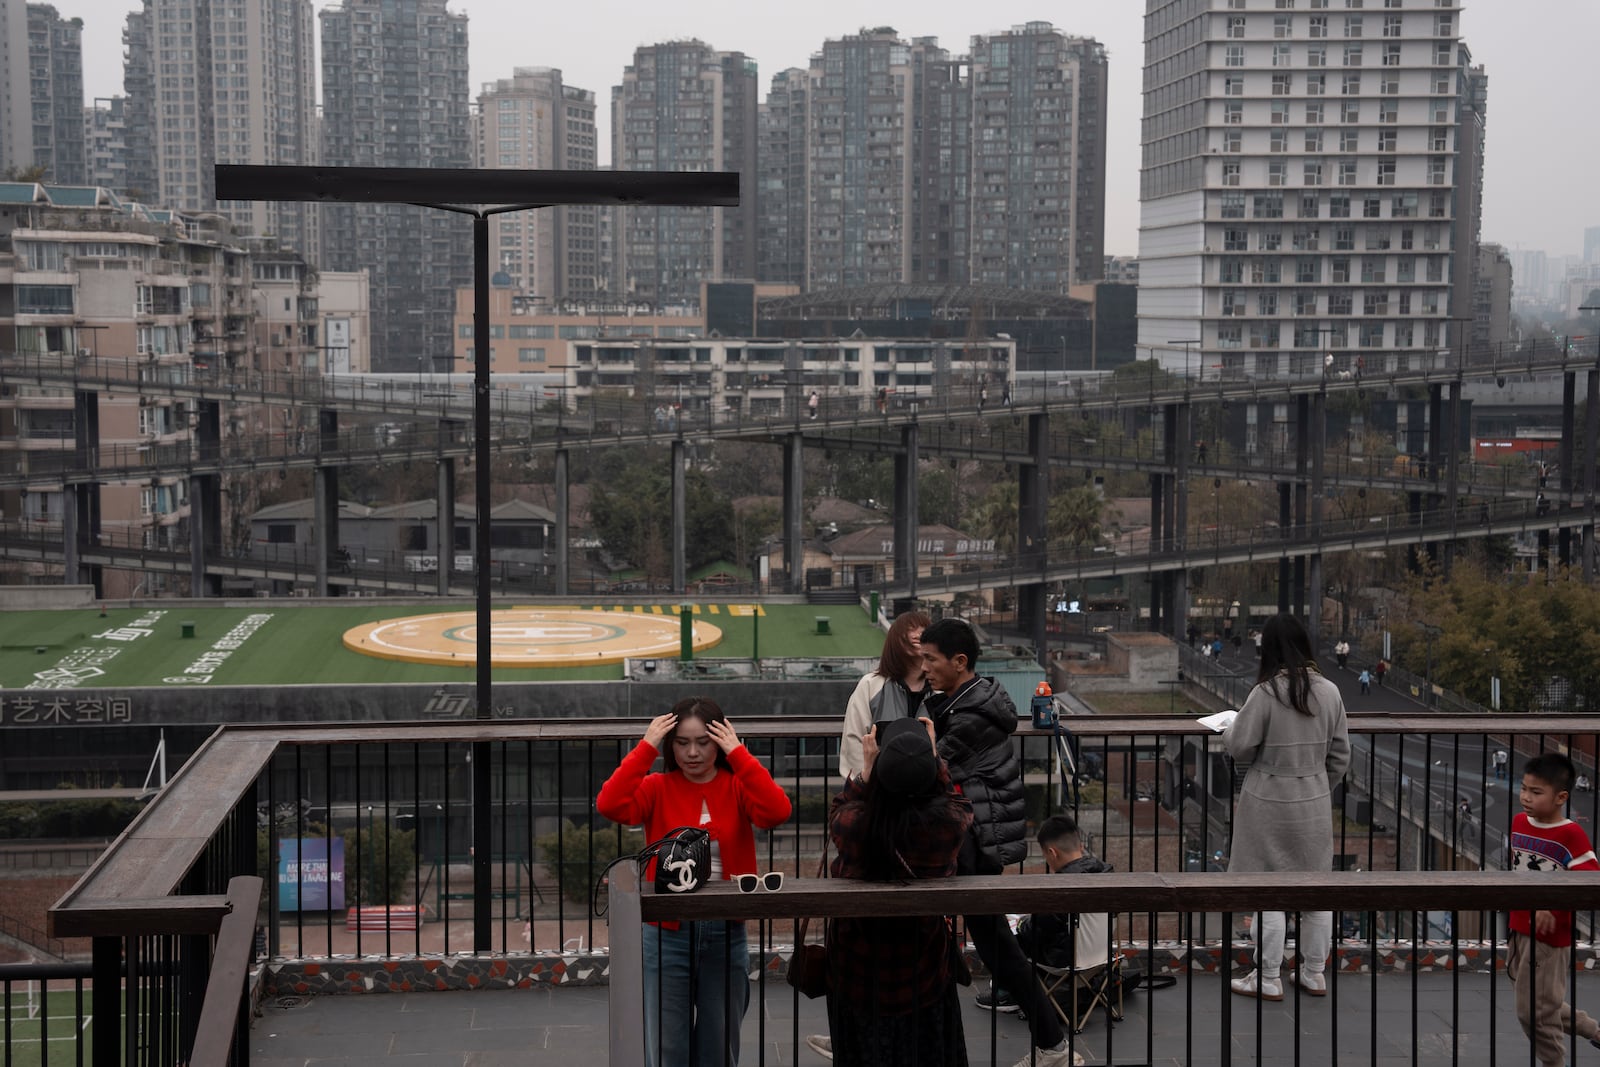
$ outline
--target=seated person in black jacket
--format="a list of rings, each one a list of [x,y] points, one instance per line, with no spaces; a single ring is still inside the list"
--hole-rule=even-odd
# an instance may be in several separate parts
[[[1022,917],[1015,932],[1019,943],[1032,962],[1059,969],[1071,968],[1078,957],[1078,946],[1095,961],[1103,960],[1107,950],[1106,917],[1101,915],[1040,914]],[[1037,838],[1050,873],[1089,874],[1109,872],[1113,867],[1085,852],[1079,827],[1069,815],[1059,814],[1048,817],[1038,828]],[[995,987],[989,996],[976,999],[979,1007],[1002,1012],[1017,1012],[1020,1006],[1003,988]]]

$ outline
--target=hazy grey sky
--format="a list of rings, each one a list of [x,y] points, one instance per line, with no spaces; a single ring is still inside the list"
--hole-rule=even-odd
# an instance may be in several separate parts
[[[842,2],[822,0],[780,5],[766,0],[699,0],[691,4],[614,0],[532,5],[523,0],[482,0],[450,7],[470,14],[470,79],[474,98],[484,83],[510,75],[515,66],[559,67],[567,84],[595,92],[605,138],[608,132],[609,95],[637,46],[693,36],[720,50],[744,52],[758,61],[764,92],[772,74],[791,66],[804,66],[823,41],[868,27],[892,26],[904,37],[933,36],[954,53],[966,52],[970,37],[1038,20],[1050,21],[1065,32],[1099,39],[1110,51],[1107,252],[1132,255],[1137,251],[1142,0],[1033,4],[996,0],[982,5],[948,0]],[[1580,252],[1584,225],[1600,225],[1600,208],[1587,193],[1600,169],[1600,122],[1591,127],[1581,119],[1591,110],[1593,51],[1600,43],[1600,0],[1477,0],[1466,5],[1462,20],[1463,37],[1490,77],[1483,237],[1506,245],[1564,254]],[[129,0],[53,0],[63,15],[84,20],[86,95],[91,98],[121,93],[121,32]],[[601,159],[609,157],[608,141],[602,139]]]

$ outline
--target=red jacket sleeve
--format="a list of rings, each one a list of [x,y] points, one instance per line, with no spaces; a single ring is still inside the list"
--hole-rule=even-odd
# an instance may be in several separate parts
[[[772,829],[788,820],[792,812],[791,800],[786,793],[775,781],[765,766],[742,744],[727,755],[739,789],[741,806],[752,823],[761,829]]]
[[[651,786],[651,769],[659,753],[653,745],[641,740],[624,758],[618,767],[602,786],[596,802],[596,807],[600,814],[609,820],[629,826],[641,825],[647,822],[654,807],[659,790]]]

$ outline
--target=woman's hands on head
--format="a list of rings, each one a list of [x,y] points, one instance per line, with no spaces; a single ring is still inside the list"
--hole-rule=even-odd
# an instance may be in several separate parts
[[[652,719],[645,732],[643,741],[659,751],[663,751],[665,741],[677,724],[677,716],[669,712]]]
[[[730,721],[725,719],[720,722],[706,722],[706,728],[713,740],[725,754],[729,754],[742,744]]]

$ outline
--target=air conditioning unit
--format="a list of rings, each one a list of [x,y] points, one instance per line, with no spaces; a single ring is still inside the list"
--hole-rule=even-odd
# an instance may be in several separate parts
[[[78,356],[81,358],[88,358],[94,354],[90,348],[80,347],[78,350]]]

